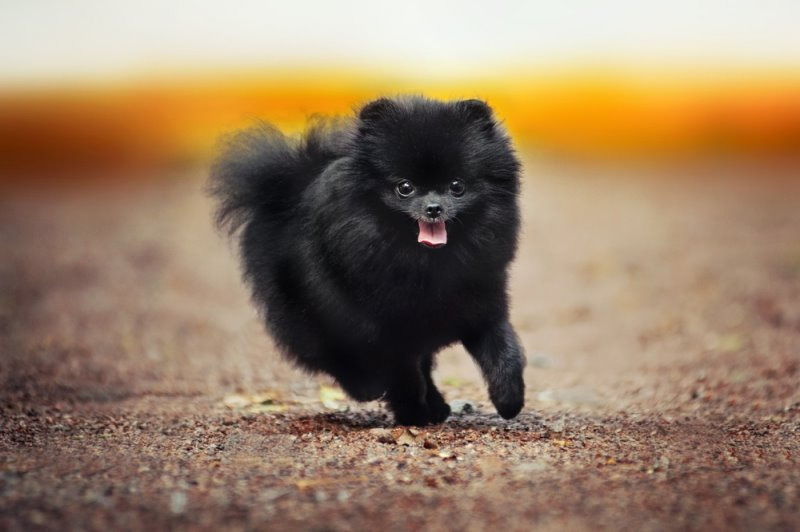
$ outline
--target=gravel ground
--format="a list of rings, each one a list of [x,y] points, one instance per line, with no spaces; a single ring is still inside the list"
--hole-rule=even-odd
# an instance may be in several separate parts
[[[460,347],[442,352],[435,378],[457,413],[442,425],[417,430],[396,428],[380,403],[357,404],[345,399],[329,379],[304,375],[279,359],[260,326],[239,279],[229,246],[213,232],[199,178],[183,178],[60,192],[9,191],[0,198],[0,526],[5,530],[55,529],[377,529],[644,529],[798,530],[800,524],[800,184],[763,177],[674,171],[663,179],[628,169],[626,173],[529,164],[524,196],[525,232],[512,283],[513,319],[528,353],[526,408],[516,420],[504,421],[494,413],[475,367]]]

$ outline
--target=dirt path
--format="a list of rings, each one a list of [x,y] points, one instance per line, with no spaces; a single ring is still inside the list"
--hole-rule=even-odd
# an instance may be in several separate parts
[[[694,175],[667,182],[639,177],[589,178],[530,164],[525,189],[525,236],[513,278],[513,318],[528,352],[527,405],[520,417],[507,423],[494,414],[474,366],[461,348],[442,352],[436,377],[448,399],[462,411],[442,425],[417,431],[396,430],[380,405],[347,402],[326,379],[307,377],[278,360],[248,302],[229,250],[213,232],[197,179],[49,197],[13,193],[0,200],[0,500],[0,529],[129,528],[411,529],[496,530],[559,529],[799,529],[800,520],[800,185],[756,179],[699,180]]]

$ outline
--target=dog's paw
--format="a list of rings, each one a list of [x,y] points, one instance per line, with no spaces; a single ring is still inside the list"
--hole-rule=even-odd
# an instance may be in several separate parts
[[[446,402],[439,390],[432,384],[430,384],[427,390],[426,399],[426,403],[430,419],[432,424],[437,424],[445,421],[451,412],[450,406]]]
[[[397,425],[410,426],[424,426],[432,423],[431,419],[429,415],[428,409],[423,407],[414,409],[408,408],[402,408],[393,410],[395,422]]]
[[[348,395],[355,400],[361,402],[367,402],[381,398],[386,392],[386,386],[381,380],[366,378],[337,378],[339,384]]]
[[[436,402],[428,403],[430,423],[435,424],[444,422],[449,416],[451,412],[450,406],[441,398],[440,401]]]
[[[490,390],[490,398],[496,409],[499,415],[505,419],[510,419],[516,417],[519,413],[524,405],[524,383],[521,378],[519,380],[501,387],[497,386]]]

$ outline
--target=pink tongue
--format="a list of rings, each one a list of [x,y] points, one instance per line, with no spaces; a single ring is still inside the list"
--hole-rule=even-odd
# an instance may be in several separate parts
[[[447,243],[447,234],[445,224],[445,222],[439,222],[431,223],[420,220],[418,222],[419,228],[418,242],[432,246],[440,246]]]

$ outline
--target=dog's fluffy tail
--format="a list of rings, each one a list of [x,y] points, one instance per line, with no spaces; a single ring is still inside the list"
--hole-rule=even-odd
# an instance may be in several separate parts
[[[278,223],[291,217],[301,195],[310,182],[321,173],[324,168],[339,156],[340,146],[344,139],[344,128],[340,123],[315,120],[300,138],[288,138],[272,125],[264,122],[224,138],[221,154],[213,165],[207,191],[217,202],[215,220],[218,228],[232,235],[248,224],[256,212]]]

